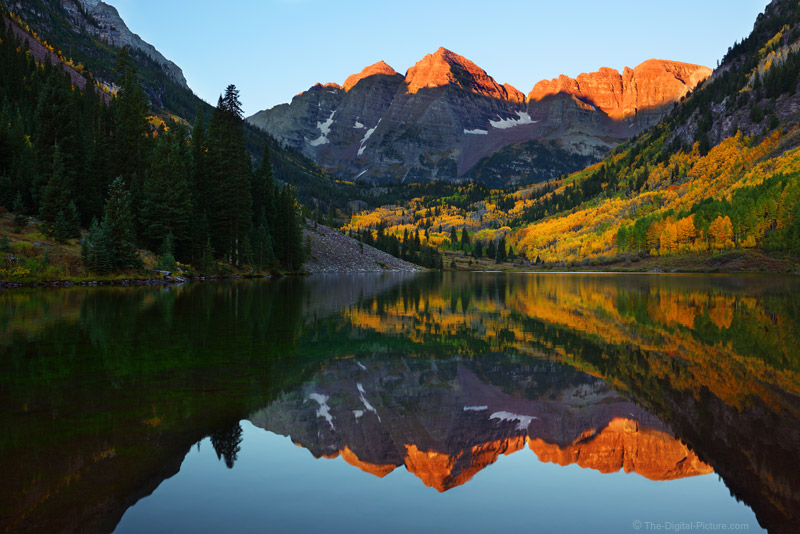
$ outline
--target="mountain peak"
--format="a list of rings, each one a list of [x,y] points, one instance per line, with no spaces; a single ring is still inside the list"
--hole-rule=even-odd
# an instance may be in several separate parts
[[[382,60],[365,68],[359,73],[349,76],[345,81],[343,86],[342,86],[345,91],[349,91],[353,87],[361,80],[370,76],[377,75],[384,75],[393,76],[398,74],[392,67]]]
[[[657,59],[648,59],[633,69],[625,67],[621,75],[616,69],[602,67],[596,72],[587,74],[583,73],[574,78],[562,75],[557,78],[538,82],[528,96],[531,101],[539,101],[546,97],[558,94],[570,95],[605,112],[612,119],[619,120],[635,115],[640,111],[658,108],[676,102],[712,74],[712,70],[700,65]]]
[[[516,100],[519,96],[513,86],[514,95],[510,97],[508,89],[500,85],[482,69],[470,60],[443,47],[441,47],[432,54],[427,55],[407,71],[406,78],[409,94],[417,93],[420,89],[431,88],[453,85],[486,96],[503,100]]]

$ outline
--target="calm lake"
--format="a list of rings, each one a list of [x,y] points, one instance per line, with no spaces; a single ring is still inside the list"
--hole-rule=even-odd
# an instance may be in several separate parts
[[[0,530],[11,532],[528,532],[532,533],[690,531],[798,532],[800,521],[800,280],[794,277],[661,275],[427,273],[350,275],[198,284],[161,288],[83,288],[0,291]]]

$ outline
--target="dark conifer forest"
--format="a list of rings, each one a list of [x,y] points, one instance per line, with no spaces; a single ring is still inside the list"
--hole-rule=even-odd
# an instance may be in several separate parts
[[[190,264],[201,272],[212,272],[221,265],[263,272],[273,269],[299,271],[303,262],[301,217],[295,191],[287,184],[281,186],[274,180],[268,143],[262,143],[262,162],[254,169],[248,149],[238,89],[229,84],[208,118],[200,108],[192,128],[179,119],[165,121],[155,116],[128,48],[119,49],[115,63],[116,91],[111,94],[92,82],[79,88],[62,65],[36,61],[24,40],[17,39],[8,20],[4,18],[0,35],[0,204],[20,216],[34,217],[43,234],[60,242],[81,238],[82,259],[87,270],[100,274],[141,267],[137,248],[156,252],[162,269],[172,270],[177,262]]]

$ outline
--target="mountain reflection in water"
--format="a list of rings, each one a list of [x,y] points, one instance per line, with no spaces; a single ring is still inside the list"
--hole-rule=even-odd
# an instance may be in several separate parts
[[[254,425],[290,438],[297,444],[310,450],[315,457],[338,458],[380,478],[401,466],[441,492],[469,481],[475,473],[496,461],[499,456],[529,447],[541,460],[565,465],[574,463],[606,473],[620,471],[635,472],[652,480],[667,480],[709,473],[713,470],[670,433],[667,427],[658,419],[612,391],[602,380],[550,361],[489,355],[473,360],[436,361],[400,358],[334,361],[312,381],[284,394],[266,408],[253,413],[249,419]]]
[[[374,275],[201,284],[175,288],[119,288],[11,291],[0,294],[0,468],[6,476],[0,506],[0,527],[7,531],[113,531],[126,511],[178,472],[192,445],[209,438],[219,457],[235,472],[242,443],[241,419],[292,440],[318,458],[338,458],[380,478],[403,467],[440,493],[461,486],[503,454],[534,454],[539,460],[609,473],[624,470],[654,481],[670,481],[716,471],[735,497],[753,509],[759,524],[773,532],[792,532],[800,518],[800,355],[800,304],[794,296],[800,288],[795,278],[684,276],[529,275],[433,273],[418,275]]]

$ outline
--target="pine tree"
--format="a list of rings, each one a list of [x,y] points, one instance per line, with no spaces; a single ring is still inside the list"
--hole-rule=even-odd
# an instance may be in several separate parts
[[[269,146],[265,144],[262,160],[259,166],[253,176],[251,187],[251,191],[253,207],[254,224],[265,224],[271,236],[274,238],[276,210],[276,187],[274,181],[273,170],[270,158]]]
[[[142,264],[136,253],[135,240],[130,194],[122,177],[118,177],[112,183],[109,189],[108,199],[106,203],[102,228],[107,234],[110,241],[112,269],[138,268]]]
[[[483,247],[481,242],[477,240],[476,240],[473,246],[472,252],[473,258],[477,259],[481,258],[483,254]]]
[[[252,243],[253,263],[250,264],[255,266],[257,270],[264,271],[275,263],[275,258],[272,245],[272,239],[268,230],[263,209],[262,214],[259,219],[259,225],[252,228],[252,237],[249,241]]]
[[[210,236],[206,242],[203,253],[202,258],[202,271],[209,274],[213,271],[215,266],[213,245]]]
[[[209,180],[207,170],[206,152],[207,145],[204,113],[201,107],[197,115],[191,134],[191,162],[192,168],[190,188],[193,212],[192,213],[191,238],[192,242],[191,251],[191,260],[194,261],[203,257],[205,245],[210,234],[207,215],[211,208],[210,203],[211,192],[208,184]]]
[[[38,153],[38,178],[44,180],[53,175],[55,168],[55,152],[58,147],[60,170],[66,180],[71,181],[75,174],[75,163],[81,156],[76,145],[76,132],[75,119],[77,114],[72,97],[72,87],[69,79],[61,69],[46,65],[43,72],[44,84],[39,96],[34,115],[34,124],[33,141]],[[53,218],[50,222],[54,222],[57,211],[52,214]]]
[[[229,263],[236,264],[240,261],[239,257],[244,237],[248,234],[252,220],[252,211],[250,163],[245,143],[242,125],[242,113],[238,98],[238,90],[232,85],[226,89],[225,97],[220,97],[209,126],[207,159],[210,181],[214,190],[211,215],[212,235],[217,252],[226,257]]]
[[[284,258],[283,265],[287,268],[296,271],[301,269],[305,259],[302,237],[303,235],[295,197],[288,184],[282,191],[282,204],[284,205],[283,212],[286,218],[286,241],[284,245]]]
[[[68,232],[68,228],[67,224],[66,217],[63,210],[58,212],[53,228],[53,237],[57,243],[63,244],[69,239]]]
[[[147,119],[149,112],[149,103],[143,89],[136,69],[127,47],[121,47],[117,55],[116,66],[118,91],[111,103],[114,122],[114,133],[112,143],[114,170],[116,176],[121,176],[132,191],[136,190],[133,181],[144,177],[149,134],[151,129]]]
[[[83,222],[87,227],[93,219],[102,217],[105,203],[105,195],[114,176],[111,157],[112,135],[111,130],[112,122],[110,110],[104,104],[97,104],[100,108],[94,121],[88,144],[85,172],[77,184],[75,196],[79,203],[78,206]]]
[[[505,236],[500,238],[495,255],[495,259],[498,264],[505,262],[507,257],[506,250],[506,243]]]
[[[191,170],[189,163],[190,159],[185,134],[182,128],[176,127],[161,136],[153,152],[150,170],[144,182],[143,205],[140,211],[141,225],[145,238],[143,241],[152,249],[165,240],[168,234],[172,234],[175,243],[173,252],[180,258],[185,259],[190,256],[192,206],[189,185]]]
[[[174,254],[174,237],[171,231],[165,237],[160,250],[160,256],[156,264],[156,269],[166,271],[173,271],[176,267],[176,262]]]
[[[27,224],[28,220],[24,214],[25,212],[25,208],[23,198],[21,192],[18,192],[16,197],[14,201],[12,209],[15,214],[14,221],[15,233],[21,233]]]
[[[468,245],[470,244],[470,239],[466,227],[462,227],[461,238],[461,242],[462,248],[464,248]]]
[[[81,255],[82,261],[86,270],[97,274],[106,274],[110,272],[114,269],[114,245],[107,229],[95,219],[90,227],[89,233],[83,240],[81,244]]]
[[[66,176],[59,146],[56,144],[53,154],[53,159],[52,174],[45,188],[41,203],[39,216],[44,228],[45,232],[52,235],[57,217],[59,212],[63,211],[68,205],[71,199],[71,185]]]
[[[251,272],[255,271],[255,260],[253,248],[251,243],[250,236],[246,235],[243,242],[243,264],[250,266]]]
[[[66,208],[58,212],[54,226],[53,236],[58,243],[66,243],[68,239],[80,237],[79,219],[77,209],[74,203],[70,202]]]

